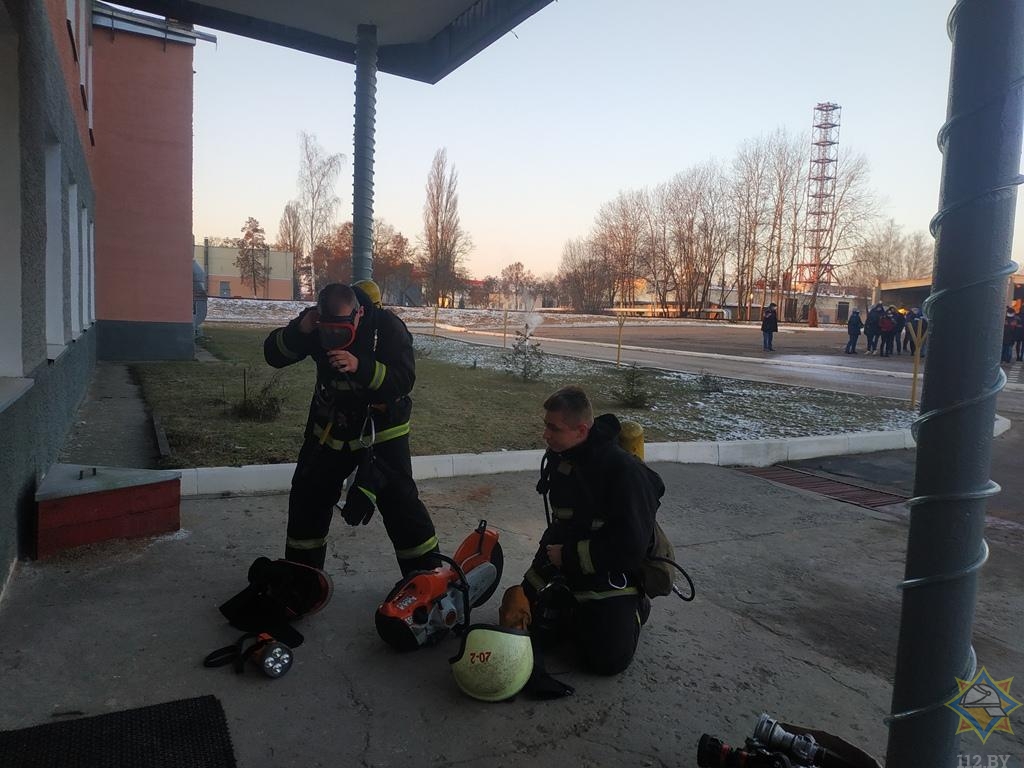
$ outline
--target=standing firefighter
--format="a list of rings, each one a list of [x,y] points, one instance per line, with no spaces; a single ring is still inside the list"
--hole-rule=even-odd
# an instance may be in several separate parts
[[[440,564],[432,555],[439,550],[434,526],[412,478],[409,439],[411,404],[409,395],[416,377],[411,335],[398,316],[375,305],[363,290],[335,282],[321,289],[316,307],[307,308],[285,326],[270,333],[263,346],[268,364],[280,368],[312,356],[317,370],[315,389],[290,491],[285,558],[321,569],[324,565],[330,521],[346,477],[357,470],[341,513],[349,525],[366,524],[378,506],[403,575]]]

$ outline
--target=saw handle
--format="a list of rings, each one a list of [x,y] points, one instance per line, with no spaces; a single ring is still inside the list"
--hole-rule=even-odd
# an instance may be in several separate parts
[[[469,586],[468,581],[462,568],[454,559],[439,553],[435,553],[434,556],[446,563],[450,565],[458,576],[458,581],[456,581],[456,586],[462,595],[464,606],[464,621],[461,626],[454,629],[457,633],[462,631],[470,625],[470,614],[471,606],[469,598]]]

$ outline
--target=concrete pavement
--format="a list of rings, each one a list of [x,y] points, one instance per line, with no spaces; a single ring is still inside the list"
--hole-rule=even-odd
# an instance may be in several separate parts
[[[871,512],[716,467],[656,463],[669,489],[659,516],[697,586],[695,602],[657,599],[633,666],[615,679],[596,678],[575,671],[569,659],[555,659],[550,667],[578,691],[562,701],[485,704],[461,696],[451,678],[446,659],[458,649],[455,639],[411,654],[398,654],[383,644],[373,631],[372,612],[399,574],[378,516],[365,528],[334,527],[328,568],[336,582],[335,598],[325,611],[299,624],[307,642],[295,651],[296,667],[279,681],[200,666],[203,654],[235,638],[215,607],[244,585],[247,565],[258,555],[277,555],[284,527],[286,496],[187,499],[180,533],[160,538],[89,546],[50,561],[21,563],[0,610],[5,689],[19,694],[0,699],[0,728],[6,729],[211,693],[223,701],[241,768],[337,766],[694,766],[695,743],[704,731],[740,743],[761,712],[840,735],[876,755],[884,754],[898,616],[906,522],[897,516]],[[519,580],[545,522],[532,471],[421,482],[422,494],[449,551],[482,517],[499,530],[506,559],[502,588]],[[1011,562],[1020,554],[995,543],[992,564],[983,573],[976,630],[979,660],[1002,678],[1024,669],[1020,640],[1021,575]],[[1016,736],[996,734],[983,747],[973,735],[964,736],[965,753],[1013,755],[1019,768],[1024,745],[1019,727]],[[474,621],[495,621],[497,597],[474,613]]]

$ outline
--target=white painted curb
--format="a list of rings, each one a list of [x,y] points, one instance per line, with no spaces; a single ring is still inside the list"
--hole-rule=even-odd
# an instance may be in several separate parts
[[[915,443],[910,429],[892,431],[866,432],[795,438],[741,441],[646,443],[645,458],[650,462],[697,463],[724,466],[769,466],[777,463],[828,456],[845,455],[915,447]],[[283,464],[181,469],[181,497],[195,497],[250,495],[288,492],[296,464]],[[536,470],[540,464],[543,450],[528,450],[412,457],[414,479],[445,478]],[[1012,422],[997,414],[992,436],[999,436],[1010,428]]]

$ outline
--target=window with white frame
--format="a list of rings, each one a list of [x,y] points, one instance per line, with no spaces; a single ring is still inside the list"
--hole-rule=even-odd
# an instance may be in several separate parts
[[[62,155],[60,145],[53,142],[45,148],[45,190],[46,234],[45,267],[45,327],[48,358],[54,360],[66,344],[64,305],[64,255],[63,240],[64,224],[62,200]]]
[[[94,106],[93,85],[93,47],[90,43],[87,50],[87,99],[88,121],[88,131],[91,145],[95,145],[94,128],[94,114],[95,110]]]
[[[95,222],[89,221],[88,256],[89,274],[88,291],[87,317],[90,327],[95,321]]]
[[[78,28],[77,43],[79,78],[81,99],[84,107],[88,108],[86,91],[87,71],[87,61],[88,33],[91,26],[89,16],[91,3],[82,0],[78,4]]]
[[[82,329],[88,328],[88,309],[89,299],[88,295],[89,281],[89,257],[89,242],[88,209],[83,205],[79,211],[80,243],[81,254],[80,273],[79,319]]]
[[[76,62],[79,58],[77,37],[78,21],[78,15],[77,8],[78,4],[76,0],[66,0],[66,20],[67,28],[72,48],[72,54]]]
[[[67,223],[70,251],[69,257],[70,279],[70,321],[72,339],[77,339],[81,333],[80,284],[81,257],[80,226],[78,222],[79,212],[77,183],[68,186]]]
[[[5,330],[0,336],[0,377],[21,377],[24,372],[22,353],[22,321],[21,208],[21,160],[19,122],[20,105],[19,88],[18,39],[5,6],[0,4],[0,244],[0,272],[4,279],[0,281],[0,326]],[[4,394],[4,388],[0,386],[0,395]]]

